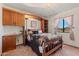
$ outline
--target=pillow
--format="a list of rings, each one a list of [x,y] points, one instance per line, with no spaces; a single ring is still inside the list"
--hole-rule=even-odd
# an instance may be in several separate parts
[[[41,36],[48,37],[49,41],[52,37],[52,34],[50,33],[45,33],[41,34]]]
[[[53,38],[57,38],[59,36],[54,34],[52,37]]]

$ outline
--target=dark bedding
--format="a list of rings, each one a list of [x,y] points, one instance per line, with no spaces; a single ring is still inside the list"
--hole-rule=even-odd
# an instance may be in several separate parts
[[[27,42],[29,43],[26,45],[29,45],[36,54],[40,56],[42,55],[39,51],[39,45],[40,47],[38,40],[40,36],[33,35],[33,37],[32,35],[33,40]]]
[[[28,40],[28,44],[32,49],[38,56],[42,56],[42,53],[40,53],[39,48],[40,44],[39,41],[40,35],[33,35],[32,38],[34,39],[29,42]],[[62,40],[59,36],[59,38],[56,38],[50,41],[54,41],[54,43],[53,46],[54,44],[53,48],[59,44],[62,44]],[[49,41],[47,37],[45,37],[43,38],[47,41],[45,43]],[[56,41],[58,41],[56,40],[61,41],[57,43]],[[51,46],[50,43],[49,46]]]

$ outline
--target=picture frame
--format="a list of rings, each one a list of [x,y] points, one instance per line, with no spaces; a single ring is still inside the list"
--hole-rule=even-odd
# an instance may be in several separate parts
[[[37,24],[37,22],[35,21],[31,21],[31,26],[32,28],[36,28]]]

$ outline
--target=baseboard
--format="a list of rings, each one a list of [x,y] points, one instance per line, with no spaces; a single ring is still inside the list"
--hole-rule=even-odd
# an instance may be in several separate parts
[[[23,43],[21,44],[15,45],[18,46],[23,46],[24,44]]]
[[[63,45],[72,46],[70,47],[78,48],[79,50],[79,47],[74,46],[67,44],[64,43]]]

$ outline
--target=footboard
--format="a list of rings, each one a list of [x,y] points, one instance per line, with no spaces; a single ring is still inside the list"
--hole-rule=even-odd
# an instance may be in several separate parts
[[[54,48],[53,47],[50,51],[49,49],[47,53],[44,49],[44,54],[43,52],[42,56],[47,56],[51,54],[57,50],[57,49],[62,48],[62,44],[59,44],[59,45]]]
[[[44,48],[43,51],[42,56],[47,56],[53,53],[59,49],[62,48],[62,38],[58,39],[60,38],[56,39],[57,40],[53,42],[52,40],[48,42],[47,41],[48,45],[44,44]]]

